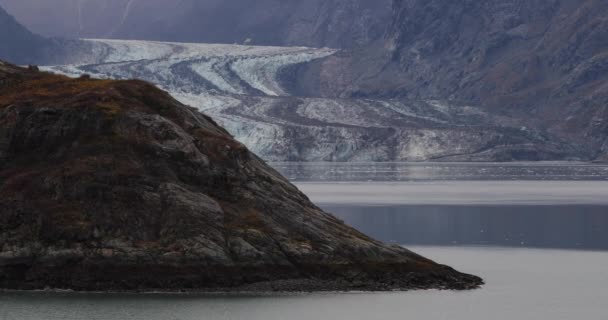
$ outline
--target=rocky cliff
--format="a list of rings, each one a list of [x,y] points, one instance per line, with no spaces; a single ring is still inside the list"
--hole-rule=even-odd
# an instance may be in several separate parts
[[[480,279],[437,264],[398,246],[389,246],[369,238],[313,205],[307,197],[203,114],[174,100],[166,93],[143,81],[92,80],[86,77],[72,79],[0,63],[0,287],[14,289],[57,288],[83,290],[195,289],[202,290],[372,290],[428,288],[461,289],[475,288],[482,283]]]

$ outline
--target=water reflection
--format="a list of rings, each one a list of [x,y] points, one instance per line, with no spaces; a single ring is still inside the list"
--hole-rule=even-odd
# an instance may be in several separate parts
[[[563,162],[508,163],[325,163],[282,163],[276,162],[270,164],[292,181],[415,181],[446,180],[585,180],[608,181],[608,164],[598,164]]]
[[[408,245],[473,245],[608,250],[608,206],[606,202],[608,164],[598,164],[563,162],[545,162],[521,163],[273,163],[272,165],[292,180],[317,203],[358,229],[380,240]]]
[[[511,206],[506,205],[490,206],[434,206],[430,205],[420,206],[368,206],[328,205],[323,208],[335,214],[349,224],[371,236],[383,241],[409,245],[485,245],[500,246],[608,250],[608,206]]]

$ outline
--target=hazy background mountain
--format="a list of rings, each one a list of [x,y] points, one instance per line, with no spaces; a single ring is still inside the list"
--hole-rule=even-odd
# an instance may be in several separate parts
[[[0,6],[0,60],[3,60],[18,64],[62,64],[74,61],[81,51],[88,50],[87,43],[79,41],[56,38],[46,38],[32,32],[25,27]]]
[[[10,15],[0,7],[0,59],[11,61],[17,63],[26,64],[41,60],[46,47],[50,45],[50,41],[32,33],[20,24]]]
[[[350,47],[360,45],[382,36],[390,19],[391,0],[210,0],[55,0],[51,1],[29,0],[0,0],[0,4],[32,30],[46,36],[151,40],[216,43],[248,43],[260,45],[299,45],[321,47]]]

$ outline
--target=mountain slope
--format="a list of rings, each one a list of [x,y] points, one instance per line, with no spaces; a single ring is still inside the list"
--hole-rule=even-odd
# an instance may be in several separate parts
[[[469,289],[480,285],[483,280],[435,263],[401,247],[385,245],[362,234],[317,207],[292,184],[240,144],[208,117],[180,103],[152,85],[138,80],[127,81],[75,79],[22,69],[0,62],[0,244],[0,288],[21,289],[55,288],[85,290],[150,290],[154,289],[255,290],[373,290],[430,288]]]
[[[394,0],[393,19],[384,44],[384,64],[376,70],[379,75],[368,72],[368,78],[359,75],[359,84],[346,90],[346,95],[401,96],[418,99],[427,98],[456,100],[482,107],[490,112],[510,115],[519,118],[527,127],[546,128],[550,133],[584,147],[591,159],[606,148],[605,142],[608,135],[608,29],[608,6],[602,0],[553,0],[549,1],[497,0],[482,1],[414,0]]]
[[[41,59],[44,51],[51,43],[42,37],[34,34],[21,25],[0,6],[0,59],[6,60],[21,64],[32,63]]]
[[[576,149],[577,158],[591,161],[607,151],[608,131],[608,75],[605,71],[608,64],[608,23],[605,18],[608,13],[608,8],[602,0],[556,0],[546,1],[500,0],[477,1],[455,0],[393,0],[392,19],[384,39],[364,48],[353,50],[321,60],[301,73],[302,83],[296,83],[297,88],[306,88],[308,79],[318,79],[318,94],[324,97],[356,98],[405,98],[413,100],[437,99],[451,103],[474,106],[494,115],[507,116],[517,121],[522,127],[539,131]]]

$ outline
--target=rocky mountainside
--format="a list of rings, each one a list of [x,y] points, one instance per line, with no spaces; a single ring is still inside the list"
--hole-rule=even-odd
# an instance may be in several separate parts
[[[154,0],[55,0],[51,2],[36,0],[0,0],[0,4],[6,7],[33,30],[48,36],[150,40],[213,43],[248,43],[262,45],[333,47],[351,47],[367,43],[382,36],[390,19],[390,0],[309,0],[305,1],[289,0],[184,0],[176,1]]]
[[[592,159],[606,150],[608,132],[608,22],[605,18],[608,14],[608,7],[603,0],[540,0],[536,1],[506,0],[469,1],[465,0],[395,0],[393,6],[393,20],[387,32],[385,41],[375,49],[354,53],[352,57],[334,63],[327,68],[337,69],[335,65],[354,70],[367,61],[367,68],[357,72],[334,91],[344,96],[405,96],[412,99],[439,99],[454,100],[481,107],[491,113],[508,115],[519,119],[526,127],[539,129],[582,147],[582,158]]]
[[[475,288],[482,283],[480,279],[437,264],[398,246],[388,246],[365,236],[312,204],[307,197],[205,115],[176,101],[166,93],[143,81],[94,80],[87,77],[75,79],[15,67],[5,63],[0,64],[0,288],[23,289],[55,288],[85,290],[197,289],[202,290],[344,290],[353,289],[374,290],[428,288],[461,289]]]

